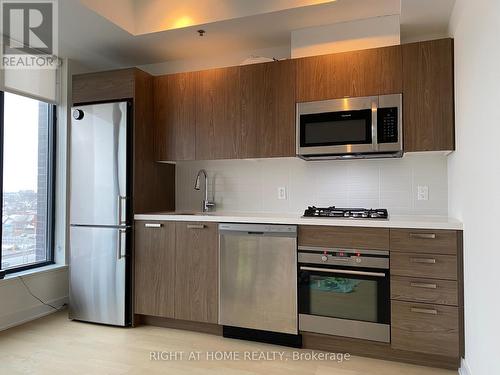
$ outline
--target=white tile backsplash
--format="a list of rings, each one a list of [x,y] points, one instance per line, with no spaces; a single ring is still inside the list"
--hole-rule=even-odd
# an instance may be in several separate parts
[[[410,215],[416,214],[429,215],[447,215],[447,157],[442,154],[408,154],[401,159],[323,161],[307,162],[297,158],[286,158],[246,160],[194,161],[178,162],[176,168],[176,210],[199,210],[203,194],[193,189],[195,177],[198,170],[202,168],[207,170],[209,177],[209,198],[214,198],[217,205],[217,211],[236,212],[253,212],[300,213],[309,205],[323,206],[388,208],[391,214]],[[429,189],[429,201],[417,201],[417,185],[427,185]],[[287,200],[278,199],[278,187],[287,187]]]

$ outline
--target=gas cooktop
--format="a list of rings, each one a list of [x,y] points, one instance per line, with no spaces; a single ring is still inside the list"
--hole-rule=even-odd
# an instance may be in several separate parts
[[[326,217],[339,218],[374,219],[388,219],[388,213],[387,209],[376,209],[354,208],[338,208],[334,206],[329,207],[325,208],[320,208],[313,206],[309,206],[305,211],[303,217]]]

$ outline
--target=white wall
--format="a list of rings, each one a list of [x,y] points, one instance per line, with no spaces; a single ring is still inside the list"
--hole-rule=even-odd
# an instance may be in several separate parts
[[[500,263],[500,250],[498,242],[500,201],[500,148],[498,144],[500,137],[500,114],[499,110],[500,96],[500,2],[495,0],[457,0],[450,25],[451,33],[455,39],[455,95],[457,151],[449,158],[449,206],[450,214],[462,220],[464,224],[465,278],[465,359],[471,374],[476,375],[500,374],[500,361],[498,357],[500,330],[500,301],[498,289],[500,282],[498,267]]]
[[[0,280],[0,330],[6,329],[54,312],[54,309],[41,303],[29,293],[32,293],[46,303],[58,308],[68,302],[68,277],[67,266],[44,272],[40,272],[29,275],[22,276],[22,280],[18,277],[11,278],[4,280]],[[27,284],[25,286],[22,281]]]
[[[55,207],[55,224],[54,253],[56,265],[28,271],[21,273],[22,280],[17,276],[8,275],[5,280],[0,280],[0,330],[14,326],[50,313],[56,311],[50,307],[44,305],[29,293],[31,292],[41,300],[58,308],[68,302],[68,269],[66,265],[67,255],[67,176],[68,130],[69,116],[68,106],[70,102],[69,94],[71,90],[71,72],[70,61],[66,59],[62,63],[60,84],[62,93],[58,108],[56,160]]]
[[[229,212],[270,212],[299,214],[309,205],[323,206],[388,208],[391,214],[412,214],[447,215],[447,158],[441,154],[408,154],[402,159],[353,160],[305,162],[297,158],[246,160],[208,161],[179,162],[176,166],[176,210],[199,210],[203,194],[193,189],[196,174],[201,167],[206,169],[210,177],[209,192],[215,195],[217,210]],[[429,185],[429,201],[416,201],[416,189],[418,185]],[[287,200],[278,200],[277,187],[287,187]]]
[[[255,50],[237,51],[231,54],[210,57],[202,59],[198,58],[182,60],[175,60],[154,64],[139,66],[139,68],[153,75],[173,74],[174,73],[195,71],[208,69],[235,66],[240,65],[243,61],[252,56],[282,59],[290,58],[290,45],[285,46],[280,46],[272,48],[259,49]]]
[[[219,211],[300,213],[309,205],[323,206],[388,208],[391,214],[410,214],[447,215],[447,159],[443,154],[413,154],[397,160],[372,160],[305,162],[297,158],[186,162],[176,163],[176,210],[198,210],[202,199],[201,192],[194,191],[193,186],[195,175],[199,169],[206,168],[213,182],[209,190],[214,197]],[[309,28],[292,32],[291,57],[297,57],[343,51],[352,49],[380,47],[399,43],[399,16],[389,16]],[[418,185],[429,185],[429,201],[416,201],[416,189]],[[277,200],[277,187],[287,187],[287,200]],[[150,70],[158,74],[173,65],[158,66],[154,69],[150,66]],[[178,66],[192,68],[192,64],[184,62]],[[232,61],[226,56],[225,62]]]
[[[387,46],[400,44],[400,19],[399,15],[391,15],[389,16],[368,18],[366,19],[313,27],[296,30],[291,32],[291,54],[292,58],[298,58],[308,56],[342,52]]]

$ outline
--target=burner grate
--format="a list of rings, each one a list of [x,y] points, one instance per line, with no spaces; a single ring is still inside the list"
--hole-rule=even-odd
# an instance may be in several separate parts
[[[309,206],[305,211],[303,217],[321,217],[344,218],[374,219],[388,219],[388,213],[387,209],[376,209],[354,208],[338,208],[334,206],[323,208],[313,206]]]

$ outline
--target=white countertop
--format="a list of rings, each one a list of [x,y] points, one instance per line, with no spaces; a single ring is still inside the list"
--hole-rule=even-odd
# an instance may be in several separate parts
[[[363,227],[407,228],[418,229],[438,229],[461,230],[463,227],[461,222],[452,218],[440,216],[390,216],[388,220],[380,219],[354,219],[332,218],[304,218],[299,215],[287,214],[248,212],[242,213],[230,212],[216,212],[203,214],[199,213],[167,212],[157,212],[159,213],[138,214],[134,216],[134,220],[169,221],[194,221],[228,223],[252,223],[275,224],[310,225],[340,226]]]

